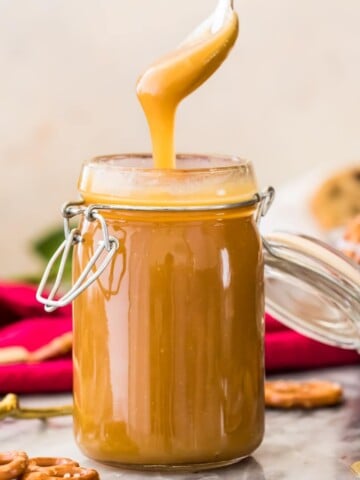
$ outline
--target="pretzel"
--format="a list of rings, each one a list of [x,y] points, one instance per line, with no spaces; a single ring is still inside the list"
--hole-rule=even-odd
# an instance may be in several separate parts
[[[29,353],[27,349],[23,347],[19,346],[13,346],[7,347],[0,348],[0,365],[8,364],[21,363],[27,362],[29,357]]]
[[[0,453],[0,480],[12,480],[17,478],[23,474],[26,469],[28,462],[28,457],[26,453],[22,451],[12,451],[10,452]]]
[[[67,465],[72,466],[79,467],[79,463],[71,459],[63,457],[36,457],[29,459],[27,471],[33,471],[40,472],[45,470],[48,471],[53,467],[63,466]]]
[[[80,467],[74,465],[68,464],[59,464],[54,466],[46,467],[38,467],[42,470],[34,471],[30,470],[25,472],[22,477],[22,480],[57,480],[60,478],[68,479],[72,478],[76,479],[77,478],[84,480],[99,480],[99,476],[97,471],[92,469]]]
[[[278,380],[280,381],[269,381],[265,383],[265,403],[267,407],[284,408],[303,408],[308,409],[339,404],[342,400],[342,389],[339,384],[320,380],[314,380],[301,382]]]
[[[72,332],[68,332],[55,338],[47,344],[32,352],[29,355],[28,362],[39,362],[49,358],[57,357],[58,356],[63,355],[71,351],[72,347]]]
[[[72,332],[68,332],[55,338],[47,344],[32,352],[30,352],[25,348],[21,346],[15,346],[0,348],[0,365],[5,364],[40,362],[47,359],[63,355],[71,351],[72,347]]]

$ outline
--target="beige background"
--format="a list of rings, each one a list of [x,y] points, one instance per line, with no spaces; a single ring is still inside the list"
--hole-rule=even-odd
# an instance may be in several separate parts
[[[0,190],[1,212],[0,277],[32,271],[37,266],[27,251],[30,240],[57,222],[60,203],[76,196],[76,183],[81,161],[97,154],[149,150],[149,140],[144,119],[134,93],[135,79],[146,64],[178,43],[215,5],[215,0],[0,0]],[[360,157],[360,0],[235,0],[241,19],[241,37],[226,65],[196,94],[186,101],[179,113],[177,136],[177,150],[241,154],[254,160],[261,183],[278,186],[323,162],[341,165]]]

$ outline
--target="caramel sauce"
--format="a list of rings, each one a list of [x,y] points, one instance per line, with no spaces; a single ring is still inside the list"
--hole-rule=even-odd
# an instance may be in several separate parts
[[[176,108],[183,99],[202,84],[223,62],[235,41],[238,33],[238,20],[228,0],[221,0],[215,14],[177,50],[152,65],[138,81],[137,92],[147,118],[152,138],[154,169],[142,167],[144,159],[123,159],[109,158],[84,167],[79,186],[85,202],[149,207],[147,211],[128,210],[104,212],[110,235],[119,239],[120,247],[107,270],[74,301],[74,426],[77,443],[86,454],[99,461],[137,468],[186,468],[194,470],[230,463],[250,454],[262,440],[264,423],[263,360],[263,263],[260,238],[254,220],[254,206],[195,211],[185,207],[197,206],[224,205],[250,199],[257,190],[250,164],[229,159],[224,163],[196,158],[191,168],[175,169],[174,128]],[[102,237],[101,226],[85,219],[81,226],[81,239],[74,249],[74,280],[83,271]],[[180,207],[180,211],[155,211],[154,206]]]
[[[84,291],[74,303],[74,421],[76,440],[85,454],[97,460],[116,464],[141,467],[145,465],[196,466],[232,461],[248,455],[260,444],[263,435],[264,407],[263,376],[263,272],[260,240],[251,214],[237,210],[238,214],[223,211],[216,215],[210,213],[164,213],[160,216],[150,212],[109,214],[106,218],[110,233],[119,239],[121,246],[109,269],[104,272],[99,280]],[[76,246],[74,259],[75,279],[82,272],[102,235],[98,224],[85,222],[81,231],[84,241]]]
[[[137,85],[137,94],[145,113],[148,123],[152,140],[154,164],[155,168],[175,168],[174,130],[176,109],[181,101],[206,81],[219,67],[225,59],[235,42],[238,35],[238,17],[232,9],[228,0],[220,0],[219,4],[212,17],[190,36],[178,49],[162,58],[149,67],[140,78]]]

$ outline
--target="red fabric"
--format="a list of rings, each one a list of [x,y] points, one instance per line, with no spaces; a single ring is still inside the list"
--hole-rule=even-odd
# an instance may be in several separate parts
[[[35,288],[23,285],[0,284],[0,348],[11,346],[23,346],[32,351],[47,343],[57,336],[71,330],[72,326],[71,313],[71,307],[66,307],[48,315],[35,298]],[[0,365],[0,392],[27,393],[55,392],[70,391],[72,387],[72,363],[71,356],[50,360],[35,364]]]
[[[360,356],[357,352],[350,350],[346,350],[326,345],[306,337],[284,326],[269,315],[266,316],[265,355],[266,370],[269,372],[291,370],[304,370],[308,369],[351,364],[360,363]]]
[[[47,343],[54,338],[72,329],[71,308],[67,307],[50,314],[45,313],[42,306],[35,301],[35,289],[29,286],[5,284],[0,284],[0,347],[15,346],[21,345],[32,351]],[[292,370],[297,370],[356,363],[360,363],[360,357],[356,352],[344,350],[325,345],[307,338],[289,329],[267,315],[266,322],[265,350],[267,371]],[[72,365],[71,356],[34,364],[0,365],[0,392],[30,393],[70,391],[72,387]]]

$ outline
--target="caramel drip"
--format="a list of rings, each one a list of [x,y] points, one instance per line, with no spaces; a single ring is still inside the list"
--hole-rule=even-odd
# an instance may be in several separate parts
[[[224,2],[220,1],[218,8],[214,13],[213,23],[208,26],[206,22],[177,49],[162,58],[150,66],[140,78],[137,84],[137,94],[145,113],[149,127],[152,141],[154,164],[155,168],[175,168],[175,154],[174,139],[175,117],[177,108],[181,101],[206,81],[222,64],[235,42],[238,35],[238,18],[236,14],[230,7],[223,13],[221,25],[218,25],[219,19],[217,13]]]

